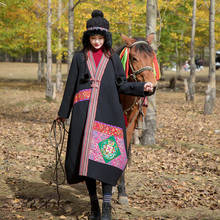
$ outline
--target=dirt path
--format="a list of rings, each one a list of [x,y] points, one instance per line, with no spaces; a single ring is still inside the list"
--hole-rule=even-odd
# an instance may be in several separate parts
[[[154,147],[132,146],[132,162],[128,169],[126,178],[130,207],[122,207],[117,202],[117,194],[113,195],[113,219],[216,219],[220,219],[220,98],[217,97],[214,115],[203,116],[204,94],[198,94],[194,105],[185,103],[183,91],[179,90],[175,92],[164,89],[160,89],[157,94],[158,124],[157,143]],[[44,88],[31,82],[0,82],[0,101],[1,105],[0,114],[0,220],[23,219],[31,220],[40,219],[86,219],[89,212],[89,200],[84,184],[80,184],[71,186],[65,185],[60,186],[61,196],[61,209],[57,210],[56,199],[56,188],[51,178],[54,167],[54,149],[50,146],[49,137],[51,122],[55,118],[61,98],[60,94],[55,102],[47,102],[44,98]]]

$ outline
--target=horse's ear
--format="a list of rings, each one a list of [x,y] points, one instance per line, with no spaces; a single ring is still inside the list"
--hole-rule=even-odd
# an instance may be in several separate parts
[[[148,35],[147,34],[146,40],[149,44],[150,46],[151,44],[154,39],[154,35],[156,34],[152,33]]]
[[[127,36],[123,34],[121,34],[121,38],[122,38],[126,45],[127,46],[129,47],[131,45],[136,41],[134,38],[130,38]]]

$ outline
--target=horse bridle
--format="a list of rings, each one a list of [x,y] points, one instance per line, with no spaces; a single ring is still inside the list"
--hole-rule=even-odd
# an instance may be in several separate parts
[[[133,116],[132,122],[128,124],[127,130],[131,124],[132,124],[136,117],[140,114],[141,114],[143,118],[144,116],[142,109],[143,104],[144,100],[143,98],[138,98],[136,97],[133,103],[130,107],[125,110],[124,109],[124,114],[126,114],[131,110],[133,109],[135,105],[139,105],[138,110],[138,111],[135,116],[134,118]],[[137,70],[134,70],[134,69],[129,59],[129,65],[131,69],[132,72],[133,73],[129,75],[129,77],[133,77],[134,80],[137,81],[137,75],[141,73],[146,70],[151,71],[153,71],[153,67],[149,66],[145,66]],[[135,42],[128,47],[131,48],[136,45],[139,44],[144,44],[149,45],[148,42],[144,41],[137,41]]]
[[[132,76],[135,81],[137,81],[137,75],[141,73],[146,70],[151,71],[153,71],[153,68],[150,66],[145,66],[137,70],[134,70],[134,69],[130,61],[129,59],[129,65],[131,69],[132,73],[132,74],[129,75]],[[128,47],[131,48],[136,45],[139,44],[144,44],[149,45],[148,42],[144,41],[137,41],[135,42]]]

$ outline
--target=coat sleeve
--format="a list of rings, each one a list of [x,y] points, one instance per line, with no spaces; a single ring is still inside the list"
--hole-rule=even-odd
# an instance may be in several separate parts
[[[69,72],[65,88],[64,93],[60,107],[58,113],[59,116],[63,118],[68,118],[70,114],[70,112],[72,108],[75,91],[76,84],[78,76],[78,70],[77,59],[77,55],[75,54],[72,60],[72,61]]]
[[[154,92],[145,92],[144,90],[144,86],[145,82],[127,82],[124,70],[119,57],[117,54],[114,54],[113,61],[116,77],[116,83],[118,90],[119,93],[128,95],[139,96],[143,97],[152,95],[155,91],[155,87],[153,91]]]

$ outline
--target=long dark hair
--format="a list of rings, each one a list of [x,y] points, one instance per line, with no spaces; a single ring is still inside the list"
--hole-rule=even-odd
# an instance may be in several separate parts
[[[92,50],[92,45],[90,43],[90,36],[98,35],[102,35],[104,38],[103,50],[104,54],[108,57],[110,57],[112,56],[114,52],[112,48],[112,36],[111,32],[107,31],[97,30],[88,30],[90,31],[85,31],[82,38],[83,48],[82,50],[87,60],[87,53],[91,48]]]

